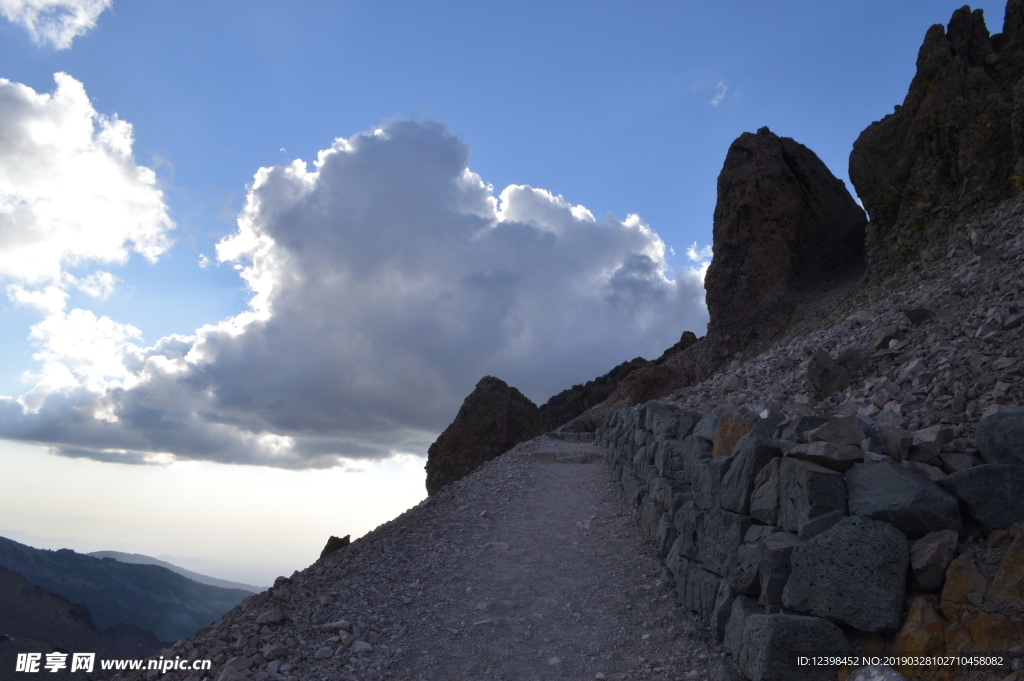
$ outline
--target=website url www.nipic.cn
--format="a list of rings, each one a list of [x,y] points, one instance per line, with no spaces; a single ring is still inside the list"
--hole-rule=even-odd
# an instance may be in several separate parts
[[[96,653],[47,653],[19,653],[17,657],[15,671],[27,673],[49,672],[54,673],[65,669],[71,672],[81,671],[87,673],[92,673],[96,665]],[[176,670],[211,670],[212,660],[165,659],[161,657],[157,659],[100,659],[99,664],[100,669],[116,671],[127,670],[158,670],[161,674]]]

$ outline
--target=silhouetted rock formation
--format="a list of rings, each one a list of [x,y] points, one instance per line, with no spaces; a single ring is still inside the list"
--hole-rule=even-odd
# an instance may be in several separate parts
[[[1024,181],[1024,36],[1024,1],[1012,0],[1007,5],[1003,32],[990,37],[980,9],[972,11],[966,6],[954,12],[947,31],[940,23],[929,28],[917,58],[917,71],[902,106],[864,130],[854,144],[848,173],[871,219],[868,240],[872,274],[887,274],[897,269],[900,255],[914,255],[933,246],[944,250],[954,219],[966,211],[985,207],[1012,194]]]
[[[464,401],[455,419],[429,448],[426,469],[426,485],[428,494],[432,495],[443,487],[465,476],[481,464],[498,456],[520,442],[540,433],[540,422],[537,406],[518,390],[491,376],[486,376],[479,381],[474,390]]]
[[[780,138],[765,127],[755,134],[745,133],[732,143],[718,179],[718,199],[714,215],[713,241],[714,257],[705,278],[706,300],[710,316],[707,339],[702,343],[697,373],[702,376],[737,351],[764,343],[780,334],[802,296],[814,296],[859,269],[864,261],[864,232],[866,218],[845,187],[809,149],[789,138]]]
[[[320,555],[320,559],[328,555],[349,545],[350,543],[350,535],[347,535],[342,538],[335,536],[330,537]]]

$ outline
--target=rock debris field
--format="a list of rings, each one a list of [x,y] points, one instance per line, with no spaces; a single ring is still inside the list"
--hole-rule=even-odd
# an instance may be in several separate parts
[[[540,438],[521,444],[408,512],[264,593],[251,597],[219,622],[161,654],[215,661],[211,678],[227,681],[316,681],[320,679],[551,679],[702,679],[730,677],[722,652],[707,627],[675,602],[652,544],[642,538],[633,509],[625,503],[593,445]],[[171,672],[163,678],[200,679],[198,672]]]

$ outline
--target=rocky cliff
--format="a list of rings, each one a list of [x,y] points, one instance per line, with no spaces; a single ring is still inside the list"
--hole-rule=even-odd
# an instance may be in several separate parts
[[[730,145],[718,182],[713,231],[714,258],[705,277],[706,300],[710,317],[707,335],[698,352],[698,373],[703,377],[744,349],[758,348],[778,337],[803,299],[818,297],[825,291],[860,273],[864,258],[864,232],[866,218],[845,187],[809,149],[789,138],[780,138],[765,127],[755,133],[744,133]]]
[[[955,11],[948,26],[934,25],[927,32],[917,58],[917,71],[904,101],[894,112],[867,127],[855,142],[849,163],[849,175],[870,217],[868,241],[873,276],[885,276],[905,266],[908,259],[932,260],[946,254],[952,234],[969,231],[968,216],[1016,193],[1024,180],[1024,1],[1009,0],[1002,33],[990,36],[980,9],[972,11],[966,6]]]

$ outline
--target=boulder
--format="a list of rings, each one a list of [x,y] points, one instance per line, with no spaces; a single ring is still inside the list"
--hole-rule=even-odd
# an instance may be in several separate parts
[[[838,522],[847,515],[847,494],[842,475],[834,471],[815,464],[785,456],[780,463],[780,505],[779,522],[782,528],[806,539],[822,532]]]
[[[719,422],[719,426],[714,438],[714,444],[713,457],[730,456],[737,442],[751,431],[758,420],[757,416],[748,412],[741,412],[735,415],[723,416]]]
[[[836,677],[838,666],[799,664],[798,658],[805,656],[841,656],[847,652],[848,645],[841,629],[831,622],[817,617],[777,614],[750,614],[744,621],[742,649],[737,660],[744,675],[751,681],[830,681]]]
[[[747,516],[728,512],[720,509],[710,509],[704,514],[702,529],[698,536],[698,550],[701,562],[705,568],[725,578],[730,578],[736,566],[737,552],[751,523],[751,519]]]
[[[946,570],[956,554],[958,535],[955,530],[942,530],[930,533],[913,542],[910,549],[913,586],[923,590],[937,590],[942,586]]]
[[[781,458],[773,458],[759,471],[755,479],[753,491],[750,498],[749,513],[752,518],[768,525],[777,525],[779,515],[779,475]]]
[[[781,612],[783,590],[791,572],[791,556],[793,549],[801,543],[799,537],[791,533],[777,532],[760,539],[758,545],[759,604],[769,613]]]
[[[981,420],[977,426],[975,438],[977,440],[980,458],[986,463],[995,463],[1019,466],[1024,466],[1024,412],[1005,412],[993,414]]]
[[[660,476],[672,479],[683,479],[683,442],[673,439],[668,439],[659,443],[656,449],[654,465]]]
[[[732,405],[726,404],[714,408],[701,418],[692,431],[692,435],[697,435],[712,441],[718,431],[719,425],[723,416],[728,415],[734,415],[739,412],[738,408]]]
[[[684,439],[680,449],[680,454],[682,461],[682,479],[688,481],[692,481],[692,466],[699,462],[712,458],[713,444],[711,440],[697,434],[693,434]]]
[[[893,642],[894,653],[906,658],[935,656],[945,652],[944,630],[941,619],[935,609],[925,598],[918,596],[913,599],[907,616]],[[931,677],[939,667],[919,665],[899,665],[898,670],[904,675],[914,677]]]
[[[459,480],[484,463],[502,454],[520,442],[527,440],[542,432],[536,405],[516,389],[491,376],[484,376],[465,400],[454,420],[429,448],[426,466],[426,485],[428,494],[433,495],[443,487]]]
[[[760,592],[760,585],[758,574],[760,554],[758,543],[744,543],[738,548],[736,556],[736,565],[730,578],[730,584],[736,593],[754,596],[758,596]]]
[[[1024,522],[1018,522],[1009,531],[1011,542],[1000,560],[989,591],[989,596],[992,600],[1015,609],[1019,612],[1024,612]],[[1024,622],[1021,622],[1022,630],[1024,630]]]
[[[970,518],[974,520],[987,535],[997,529],[1005,529],[1024,518],[1024,496],[1021,492],[1024,488],[1024,467],[999,464],[983,464],[948,476],[936,483],[959,499]]]
[[[732,591],[727,581],[707,571],[700,566],[684,557],[679,557],[670,568],[673,572],[676,580],[677,597],[680,604],[698,613],[704,620],[712,621],[716,612],[716,607],[719,603],[719,591],[726,588]]]
[[[782,454],[777,441],[766,438],[747,438],[742,439],[734,449],[733,460],[722,480],[719,491],[719,504],[722,509],[744,515],[750,515],[751,496],[754,490],[756,477],[761,470],[774,459],[780,458]]]
[[[1013,194],[1024,171],[1024,129],[1020,114],[1024,92],[1017,85],[1024,73],[1024,65],[1017,56],[1024,32],[1018,0],[1009,1],[1002,35],[990,37],[981,10],[972,11],[966,6],[955,11],[946,30],[941,24],[929,28],[917,57],[917,70],[902,106],[865,129],[854,143],[849,162],[849,177],[871,218],[867,238],[872,277],[904,270],[907,256],[916,256],[920,251],[945,252],[951,237],[955,217],[968,210],[982,208]]]
[[[707,509],[719,507],[719,492],[722,480],[729,469],[733,460],[732,456],[708,459],[695,463],[691,466],[692,486],[695,504],[698,508]]]
[[[822,441],[838,445],[846,445],[859,446],[860,442],[871,435],[865,424],[856,416],[846,416],[833,419],[819,427],[805,433],[805,437],[808,442]]]
[[[792,571],[783,591],[782,601],[786,608],[828,619],[867,632],[895,631],[900,625],[906,586],[906,576],[910,558],[908,542],[901,532],[891,525],[862,516],[849,516],[828,530],[793,549],[791,556]]]
[[[713,220],[714,258],[705,277],[706,298],[710,319],[707,336],[699,348],[698,376],[704,376],[738,350],[775,338],[784,329],[801,296],[819,293],[859,268],[864,260],[864,230],[866,218],[845,187],[809,149],[791,139],[779,137],[764,127],[755,134],[745,133],[731,144],[718,180],[718,197]]]
[[[941,592],[940,607],[943,614],[953,624],[970,624],[969,618],[964,622],[961,616],[965,609],[973,610],[976,605],[982,601],[988,588],[987,580],[978,569],[973,560],[973,551],[966,551],[953,560],[947,570],[944,584]]]
[[[695,561],[700,561],[699,544],[699,538],[703,531],[703,522],[705,511],[693,508],[682,507],[673,516],[673,525],[677,532],[677,538],[674,543],[674,549],[681,555]]]
[[[725,629],[723,640],[723,647],[735,657],[738,658],[743,648],[743,631],[746,620],[750,615],[763,614],[763,610],[754,599],[744,595],[738,595],[733,601]]]
[[[819,397],[823,399],[827,398],[833,394],[844,389],[850,385],[853,375],[851,371],[837,363],[827,352],[819,349],[813,353],[807,368],[807,378],[812,388]]]
[[[907,459],[911,447],[913,443],[913,436],[909,431],[899,428],[880,424],[876,428],[886,453],[898,462]]]
[[[812,416],[801,416],[784,426],[780,435],[781,439],[788,440],[799,444],[806,443],[805,433],[825,425],[830,419],[827,417],[810,415]]]
[[[665,557],[678,537],[678,533],[673,524],[672,517],[669,513],[663,513],[659,521],[656,532],[655,541],[658,548],[658,553],[659,557]]]
[[[850,513],[888,522],[898,528],[911,540],[920,538],[931,532],[948,529],[960,532],[962,528],[958,504],[956,498],[934,482],[923,476],[910,471],[890,460],[855,465],[846,475],[846,486],[849,497]]]
[[[843,444],[834,444],[830,442],[820,440],[798,445],[787,450],[786,456],[803,460],[825,467],[838,472],[843,472],[850,469],[853,465],[864,460],[864,453],[859,447]]]

